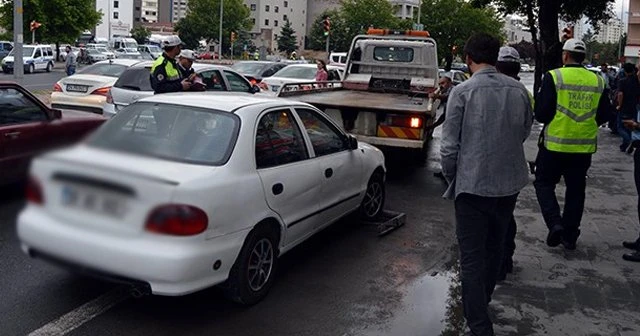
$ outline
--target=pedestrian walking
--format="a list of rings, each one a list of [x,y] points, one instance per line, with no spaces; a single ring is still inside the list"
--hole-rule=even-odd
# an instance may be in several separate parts
[[[603,78],[586,69],[581,65],[586,55],[586,46],[583,41],[573,38],[566,41],[563,47],[562,57],[564,66],[546,73],[539,93],[535,101],[535,119],[545,125],[538,141],[539,149],[536,161],[535,179],[534,186],[543,217],[548,228],[547,245],[554,247],[562,244],[567,250],[574,250],[580,233],[579,229],[584,207],[587,172],[591,164],[591,155],[596,152],[598,126],[605,123],[608,118],[607,114],[611,107],[608,101]],[[562,214],[554,190],[563,176],[566,187],[564,210]]]
[[[163,54],[155,60],[151,68],[151,73],[150,77],[151,85],[155,93],[161,93],[187,91],[191,88],[192,84],[188,79],[182,77],[176,58],[180,54],[182,42],[178,36],[173,35],[165,36],[162,42],[163,50]]]
[[[318,60],[316,61],[317,67],[317,71],[315,77],[315,81],[320,82],[324,82],[328,80],[328,72],[326,64],[326,62],[322,60]]]
[[[67,76],[71,76],[72,75],[76,72],[77,62],[77,57],[70,46],[66,46],[65,51],[66,49],[66,53],[65,68]]]
[[[464,315],[473,335],[494,335],[493,326],[487,310],[496,282],[502,258],[507,227],[512,216],[518,193],[528,182],[528,174],[524,151],[523,142],[530,134],[532,122],[532,107],[527,89],[520,83],[496,72],[495,66],[500,48],[498,38],[480,32],[469,39],[464,48],[467,65],[473,74],[471,78],[453,88],[448,98],[446,119],[443,126],[441,152],[443,173],[449,185],[444,197],[455,201],[456,233],[460,251],[462,294]]]
[[[517,50],[513,47],[505,46],[500,49],[496,65],[496,69],[498,72],[503,74],[518,81],[520,80],[519,74],[521,67],[520,60],[520,56]],[[509,222],[505,238],[503,260],[497,280],[501,281],[506,279],[506,275],[513,272],[513,256],[516,248],[515,239],[517,231],[517,224],[513,215],[512,216]]]
[[[638,196],[638,203],[637,207],[639,220],[640,218],[640,151],[637,147],[639,147],[640,147],[640,141],[637,140],[632,142],[632,146],[636,147],[636,148],[634,155],[634,178],[637,192]],[[640,234],[639,237],[636,241],[627,241],[623,242],[623,247],[633,250],[635,252],[624,254],[622,259],[630,261],[640,262]],[[636,120],[632,120],[626,119],[623,123],[626,128],[635,132],[640,132],[640,124]]]
[[[623,67],[626,77],[620,80],[616,100],[617,104],[616,108],[617,112],[617,124],[618,134],[622,137],[622,142],[620,146],[620,151],[623,152],[632,153],[634,148],[631,144],[631,131],[623,125],[623,120],[634,120],[637,114],[636,109],[640,95],[640,83],[637,76],[635,65],[630,63],[625,63]]]

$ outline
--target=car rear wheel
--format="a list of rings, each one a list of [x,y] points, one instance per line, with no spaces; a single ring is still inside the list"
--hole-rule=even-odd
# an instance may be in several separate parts
[[[386,194],[384,182],[384,175],[381,171],[376,171],[369,180],[363,201],[361,202],[360,211],[361,217],[366,220],[371,220],[375,219],[383,212]]]
[[[53,67],[53,65],[50,61],[47,65],[46,70],[46,72],[51,72]]]
[[[235,263],[230,272],[226,290],[227,296],[232,300],[243,305],[252,305],[263,299],[267,294],[273,283],[278,263],[278,250],[279,234],[267,225],[259,225],[249,234],[239,255]]]

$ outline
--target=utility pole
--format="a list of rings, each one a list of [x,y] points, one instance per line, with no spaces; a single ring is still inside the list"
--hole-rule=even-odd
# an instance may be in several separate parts
[[[13,70],[14,74],[14,78],[16,82],[21,83],[24,74],[23,57],[23,0],[14,0],[14,58],[14,66]]]
[[[421,14],[422,0],[420,0],[419,3],[418,7],[418,11],[417,24],[420,25],[421,21]]]
[[[218,58],[220,61],[222,54],[222,52],[223,24],[223,15],[224,9],[223,4],[224,0],[220,0],[220,14],[219,33],[219,39]]]
[[[619,40],[618,61],[622,63],[621,60],[623,55],[622,46],[622,33],[621,36]],[[621,10],[621,30],[624,31],[624,17],[625,11],[624,9],[625,1],[623,0]],[[628,37],[628,32],[627,34],[627,39]]]

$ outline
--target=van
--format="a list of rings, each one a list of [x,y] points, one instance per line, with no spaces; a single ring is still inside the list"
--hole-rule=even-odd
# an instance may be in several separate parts
[[[13,43],[9,41],[0,41],[0,59],[6,57],[13,48]]]
[[[109,43],[110,48],[116,53],[116,56],[123,55],[135,55],[139,56],[141,55],[138,50],[138,44],[135,39],[131,38],[123,37],[114,37]]]
[[[24,72],[30,74],[40,70],[44,70],[50,72],[54,66],[54,55],[53,48],[48,45],[23,45],[23,62]],[[14,65],[14,58],[13,54],[16,49],[12,49],[6,57],[2,61],[2,69],[5,74],[13,71]]]
[[[347,57],[347,53],[345,52],[332,52],[329,57],[329,64],[336,65],[345,65],[346,63]]]

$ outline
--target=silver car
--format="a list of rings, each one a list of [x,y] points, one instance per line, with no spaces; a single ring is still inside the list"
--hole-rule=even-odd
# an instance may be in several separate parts
[[[146,61],[137,64],[129,68],[123,73],[112,87],[107,96],[106,102],[103,107],[103,114],[109,118],[128,105],[142,98],[154,95],[150,80],[150,72],[153,62]],[[260,92],[260,88],[254,86],[244,77],[230,68],[218,65],[198,63],[194,63],[193,68],[207,87],[206,91],[226,91],[256,93]]]

